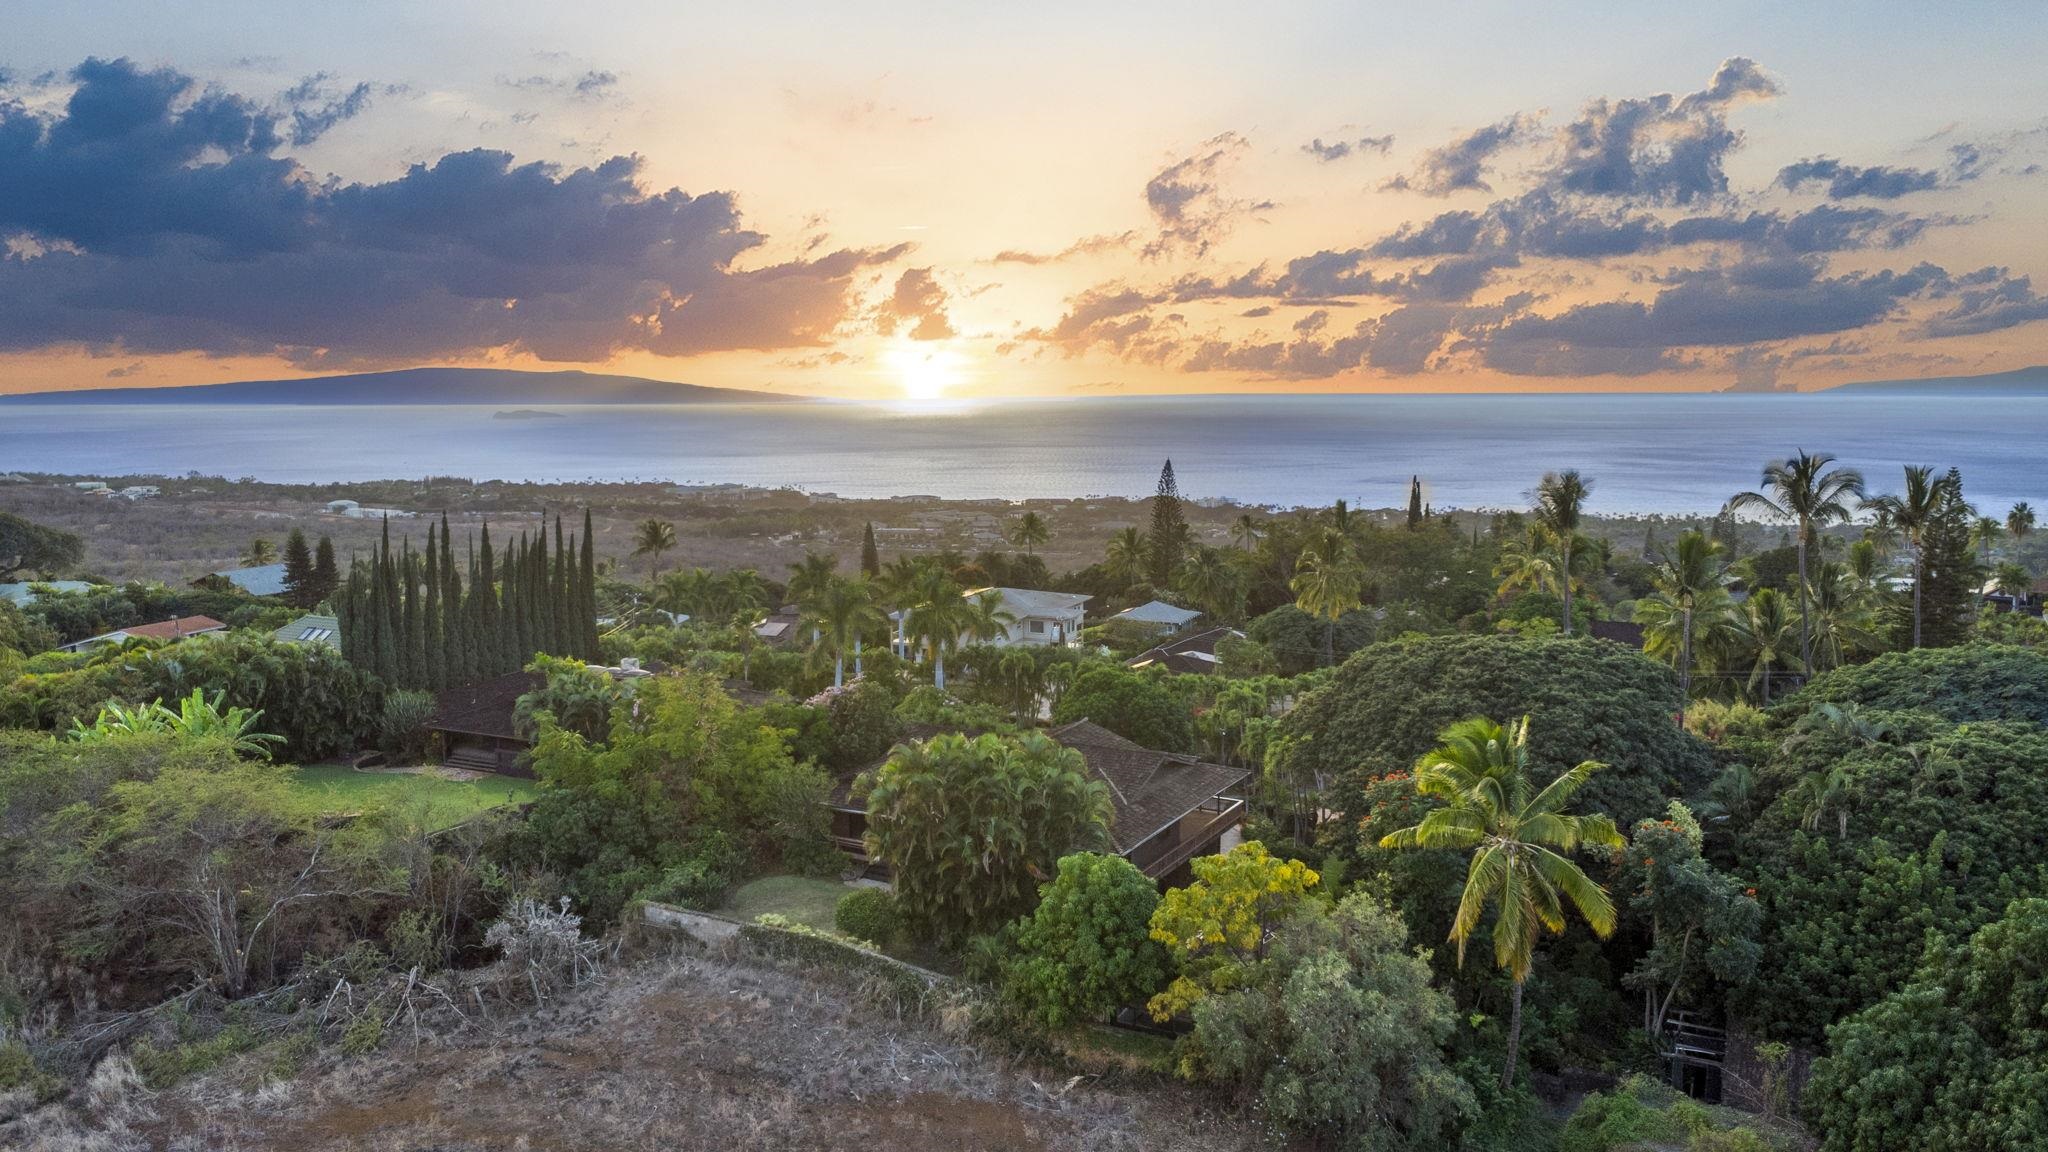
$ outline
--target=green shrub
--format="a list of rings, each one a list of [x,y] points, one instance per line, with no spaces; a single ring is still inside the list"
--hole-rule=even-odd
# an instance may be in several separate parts
[[[687,856],[664,870],[656,881],[639,892],[638,899],[700,910],[711,910],[720,907],[745,873],[748,860],[729,835],[721,831],[711,830],[700,834],[691,844]]]
[[[367,1055],[375,1051],[383,1042],[385,1029],[382,1017],[374,1012],[366,1012],[350,1024],[344,1031],[339,1047],[343,1055],[353,1057]]]
[[[160,1048],[149,1039],[140,1040],[131,1051],[130,1058],[146,1084],[153,1089],[166,1088],[190,1076],[210,1070],[232,1055],[246,1051],[255,1046],[258,1038],[243,1024],[229,1024],[211,1037],[174,1044],[168,1048]]]
[[[396,764],[416,763],[423,758],[428,737],[427,725],[436,711],[436,698],[430,693],[414,690],[396,690],[387,693],[379,722],[379,747]]]
[[[858,939],[874,941],[886,948],[896,940],[901,929],[901,916],[893,894],[880,888],[858,888],[839,899],[834,914],[834,926],[841,933]]]
[[[1642,1143],[1672,1143],[1687,1138],[1688,1132],[1680,1118],[1644,1099],[1667,1091],[1642,1076],[1632,1076],[1610,1093],[1590,1093],[1569,1118],[1557,1139],[1557,1152],[1602,1152]]]
[[[1167,951],[1149,935],[1151,919],[1160,901],[1157,886],[1125,858],[1106,854],[1078,853],[1061,858],[1057,878],[1041,888],[1039,906],[1012,929],[1013,948],[1002,964],[1004,998],[1041,1028],[1055,1030],[1089,1020],[1100,1020],[1121,1005],[1141,1002],[1163,987],[1170,973]]]

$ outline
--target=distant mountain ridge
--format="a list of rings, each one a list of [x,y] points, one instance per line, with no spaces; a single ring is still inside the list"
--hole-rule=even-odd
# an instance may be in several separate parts
[[[1847,383],[1824,391],[1847,393],[1933,394],[1963,396],[1983,396],[2048,395],[2048,365],[2038,365],[2003,372],[1977,375]]]
[[[266,380],[169,387],[100,389],[0,395],[0,404],[220,404],[391,405],[424,404],[528,405],[547,404],[793,403],[806,398],[739,389],[710,387],[628,376],[572,371],[532,371],[490,368],[430,367],[285,380]]]

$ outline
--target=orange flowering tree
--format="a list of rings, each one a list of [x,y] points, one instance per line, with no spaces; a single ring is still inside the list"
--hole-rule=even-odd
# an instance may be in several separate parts
[[[1672,1008],[1684,998],[1701,999],[1715,983],[1724,991],[1745,986],[1754,978],[1762,952],[1757,938],[1762,916],[1752,887],[1716,868],[1701,855],[1702,831],[1696,818],[1682,802],[1673,800],[1664,818],[1638,821],[1623,852],[1619,887],[1631,918],[1649,938],[1649,946],[1634,969],[1624,977],[1624,984],[1643,994],[1643,1027],[1652,1036],[1659,1034]]]

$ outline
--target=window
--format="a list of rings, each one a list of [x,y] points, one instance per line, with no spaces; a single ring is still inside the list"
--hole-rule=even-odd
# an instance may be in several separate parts
[[[323,641],[334,634],[334,630],[320,627],[309,627],[302,631],[298,639],[303,642],[314,642]]]
[[[1028,623],[1029,631],[1033,634],[1043,634],[1045,631],[1045,621],[1038,619],[1031,619]]]

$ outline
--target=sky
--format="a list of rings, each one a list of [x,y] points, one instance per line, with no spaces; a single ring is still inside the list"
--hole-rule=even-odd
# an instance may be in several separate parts
[[[2048,26],[2032,3],[1091,4],[787,3],[100,3],[16,6],[0,39],[0,391],[176,385],[441,364],[594,370],[856,400],[1223,392],[1811,389],[1848,381],[1994,372],[2048,362]]]

